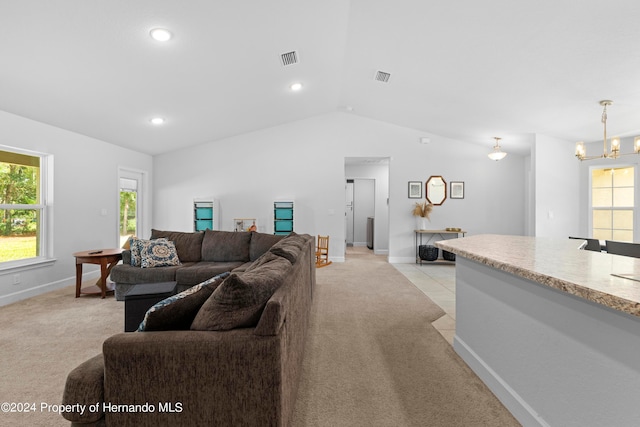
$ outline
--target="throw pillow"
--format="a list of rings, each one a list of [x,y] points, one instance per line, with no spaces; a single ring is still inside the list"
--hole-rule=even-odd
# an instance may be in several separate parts
[[[141,267],[141,252],[142,248],[148,245],[152,240],[159,241],[165,241],[169,240],[165,238],[161,238],[153,239],[149,240],[141,239],[135,236],[131,236],[129,240],[130,250],[130,265],[137,267]]]
[[[277,255],[285,258],[291,262],[292,264],[296,262],[299,255],[300,254],[305,243],[305,239],[300,235],[294,234],[292,233],[272,246],[269,251]]]
[[[254,270],[258,268],[264,264],[272,261],[278,258],[279,256],[271,252],[266,252],[245,269],[244,272],[249,272]]]
[[[131,265],[136,267],[140,267],[141,263],[140,252],[140,248],[139,243],[144,240],[133,236],[129,239],[130,243]]]
[[[138,245],[140,248],[140,267],[145,268],[180,265],[180,263],[175,246],[173,242],[165,239],[159,239],[153,240],[139,242]]]
[[[249,272],[237,273],[231,273],[219,287],[210,296],[197,313],[191,326],[191,330],[227,330],[238,328],[255,326],[259,320],[266,303],[281,284],[291,267],[291,263],[284,258],[278,257]]]
[[[225,272],[175,295],[158,302],[147,311],[137,331],[185,330],[188,330],[198,311],[203,304],[230,273]]]

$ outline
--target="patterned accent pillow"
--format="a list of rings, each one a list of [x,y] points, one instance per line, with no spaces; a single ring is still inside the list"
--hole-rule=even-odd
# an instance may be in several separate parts
[[[182,330],[188,330],[194,318],[200,308],[218,286],[231,273],[225,272],[190,288],[182,292],[167,298],[157,303],[147,311],[143,320],[138,327],[138,331]]]
[[[137,246],[140,246],[140,256],[141,258],[140,267],[145,268],[180,265],[180,263],[175,246],[173,242],[165,239],[158,239],[154,240],[151,240],[139,242]]]
[[[130,248],[131,260],[130,264],[135,267],[141,267],[141,250],[145,244],[148,244],[149,240],[145,240],[134,236],[129,239]],[[159,238],[158,240],[168,240],[165,238]]]

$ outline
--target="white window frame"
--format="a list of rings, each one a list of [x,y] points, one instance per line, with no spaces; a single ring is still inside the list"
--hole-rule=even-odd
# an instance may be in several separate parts
[[[633,217],[633,242],[637,242],[639,233],[637,209],[638,209],[638,192],[640,189],[638,185],[639,181],[638,181],[640,165],[630,163],[610,164],[606,164],[592,165],[589,167],[588,186],[588,206],[589,210],[588,215],[588,234],[590,238],[593,238],[593,211],[592,188],[593,190],[592,174],[593,170],[614,168],[613,169],[630,167],[634,167],[634,196]],[[611,210],[625,210],[630,209],[627,207],[619,207],[621,208],[612,207]]]
[[[55,261],[53,254],[53,155],[45,153],[37,152],[4,145],[0,145],[0,150],[20,154],[36,157],[40,157],[40,203],[36,204],[0,204],[0,209],[41,209],[39,228],[40,237],[40,253],[38,256],[24,259],[0,262],[0,274],[12,273],[53,264]]]

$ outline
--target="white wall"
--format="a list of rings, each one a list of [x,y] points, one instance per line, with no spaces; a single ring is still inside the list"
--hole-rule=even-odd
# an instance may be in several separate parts
[[[542,135],[536,135],[534,152],[535,188],[535,235],[543,237],[566,237],[581,234],[578,219],[580,215],[580,185],[578,180],[580,163],[574,156],[574,146],[569,142]]]
[[[415,220],[410,212],[416,199],[407,199],[407,181],[426,181],[430,175],[442,175],[448,183],[452,180],[465,182],[465,199],[447,201],[434,209],[431,222],[433,228],[462,227],[471,234],[489,233],[524,234],[524,157],[513,154],[499,162],[489,161],[486,156],[491,148],[444,138],[423,132],[349,114],[335,112],[154,157],[154,197],[153,222],[155,229],[192,230],[192,202],[194,198],[213,195],[220,200],[222,229],[231,230],[233,217],[258,217],[259,232],[272,232],[272,203],[274,199],[291,198],[296,202],[296,231],[313,235],[321,233],[331,235],[330,258],[340,259],[344,253],[345,157],[387,157],[391,159],[389,167],[389,259],[393,262],[413,262],[415,258],[414,237]],[[419,137],[431,137],[431,144],[419,144]]]
[[[118,197],[118,167],[125,167],[152,173],[152,157],[45,124],[0,111],[0,144],[54,155],[53,254],[56,260],[52,266],[19,271],[21,284],[13,285],[13,271],[0,271],[0,306],[43,292],[75,283],[75,260],[72,253],[97,248],[108,248],[117,247]],[[97,278],[98,266],[84,265],[84,271]],[[145,198],[148,202],[145,211],[150,212],[150,196]],[[150,225],[150,215],[145,222]],[[106,208],[106,215],[100,214]]]

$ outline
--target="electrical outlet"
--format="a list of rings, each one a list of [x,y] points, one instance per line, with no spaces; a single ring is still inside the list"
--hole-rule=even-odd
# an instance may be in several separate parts
[[[13,277],[13,284],[16,285],[20,284],[21,280],[20,274],[14,274]]]

